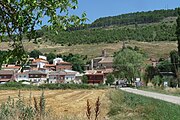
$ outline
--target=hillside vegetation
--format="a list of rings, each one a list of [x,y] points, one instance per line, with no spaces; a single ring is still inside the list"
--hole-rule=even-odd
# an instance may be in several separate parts
[[[51,52],[57,54],[62,54],[66,55],[70,53],[75,54],[85,55],[86,56],[90,59],[101,55],[102,50],[104,49],[107,51],[107,55],[110,56],[112,56],[114,52],[115,52],[119,51],[122,47],[123,43],[122,42],[114,43],[108,43],[90,44],[85,44],[69,46],[67,45],[62,46],[59,44],[50,43],[48,42],[40,44],[41,43],[35,44],[31,42],[24,42],[25,50],[29,52],[35,49],[39,50],[43,53],[49,53]],[[157,58],[163,57],[162,58],[170,56],[169,55],[170,51],[178,49],[177,48],[177,43],[175,42],[169,42],[165,41],[157,42],[146,42],[128,41],[130,42],[126,42],[126,46],[128,46],[135,47],[135,46],[139,47],[142,51],[148,55],[148,57]],[[2,42],[0,45],[0,50],[2,50],[4,51],[9,49],[8,43]]]
[[[176,17],[177,15],[177,14],[176,10],[170,9],[168,10],[157,10],[145,12],[140,12],[124,14],[116,16],[113,16],[100,18],[94,21],[91,26],[94,27],[99,27],[115,25],[126,25],[139,24],[150,23],[154,23],[162,21],[164,18],[171,17]]]
[[[91,24],[77,27],[68,28],[68,30],[64,31],[58,31],[57,35],[55,31],[49,30],[48,30],[46,26],[42,27],[42,29],[38,31],[37,32],[37,37],[41,37],[46,41],[50,41],[64,45],[66,44],[70,46],[76,44],[82,44],[103,43],[115,43],[121,41],[128,40],[147,41],[145,42],[158,41],[175,41],[176,39],[175,31],[176,29],[176,17],[177,15],[176,10],[158,10],[146,12],[141,12],[125,14],[117,16],[111,17],[100,18],[96,20]]]

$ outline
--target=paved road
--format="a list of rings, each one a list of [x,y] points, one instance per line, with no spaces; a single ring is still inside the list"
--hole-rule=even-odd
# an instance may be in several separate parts
[[[180,97],[168,95],[158,93],[145,91],[141,90],[134,89],[130,88],[119,88],[122,90],[127,92],[141,95],[154,98],[157,99],[163,100],[169,102],[176,104],[180,104]]]

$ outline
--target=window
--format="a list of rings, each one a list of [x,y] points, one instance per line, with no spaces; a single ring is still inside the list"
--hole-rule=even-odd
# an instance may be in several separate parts
[[[33,77],[33,75],[30,75],[30,77]]]
[[[18,76],[21,78],[21,75]]]
[[[24,75],[24,78],[26,78],[26,75]]]

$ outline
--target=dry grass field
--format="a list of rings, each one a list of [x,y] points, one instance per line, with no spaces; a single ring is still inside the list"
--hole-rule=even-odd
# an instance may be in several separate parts
[[[87,55],[89,59],[90,58],[91,58],[101,55],[101,51],[104,49],[106,49],[108,55],[112,56],[114,52],[116,52],[122,48],[122,42],[116,43],[106,44],[108,43],[92,44],[86,44],[78,45],[66,46],[68,45],[61,46],[60,44],[46,43],[39,44],[35,44],[31,42],[24,42],[25,49],[28,51],[32,51],[33,49],[37,49],[44,53],[55,52],[53,53],[62,54],[66,54],[71,53],[76,54]],[[136,46],[138,47],[146,53],[147,53],[148,56],[154,58],[166,57],[168,56],[170,51],[172,50],[176,50],[177,48],[177,42],[170,42],[166,41],[158,42],[144,42],[130,41],[125,43],[128,46],[132,46],[132,47]],[[5,43],[1,42],[0,46],[0,50],[6,50],[9,48],[7,43]]]
[[[108,110],[109,112],[109,101],[107,95],[107,94],[109,90],[46,90],[45,92],[44,90],[46,103],[46,108],[49,109],[54,116],[62,117],[63,116],[74,116],[77,118],[86,119],[86,106],[87,100],[89,100],[92,107],[92,112],[94,112],[95,103],[98,97],[100,97],[100,103],[101,101],[100,110],[100,120],[102,119],[103,120],[107,115]],[[7,99],[9,95],[10,96],[15,99],[17,99],[19,91],[5,90],[1,90],[0,93],[0,105],[3,101],[4,103]],[[31,91],[21,91],[21,95],[25,98],[24,99],[28,101],[29,100],[30,92]],[[34,97],[39,98],[42,92],[40,91],[32,91],[31,95]]]

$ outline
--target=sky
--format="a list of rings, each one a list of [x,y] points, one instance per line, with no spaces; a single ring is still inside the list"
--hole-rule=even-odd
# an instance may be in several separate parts
[[[179,7],[180,7],[180,0],[78,0],[78,9],[70,11],[70,14],[74,14],[80,16],[81,16],[83,12],[86,12],[87,16],[87,18],[90,20],[86,22],[88,23],[92,23],[95,20],[101,17],[113,16],[127,13],[145,11],[155,10],[164,9],[173,9]],[[47,18],[43,18],[43,23],[45,23],[47,22]]]

